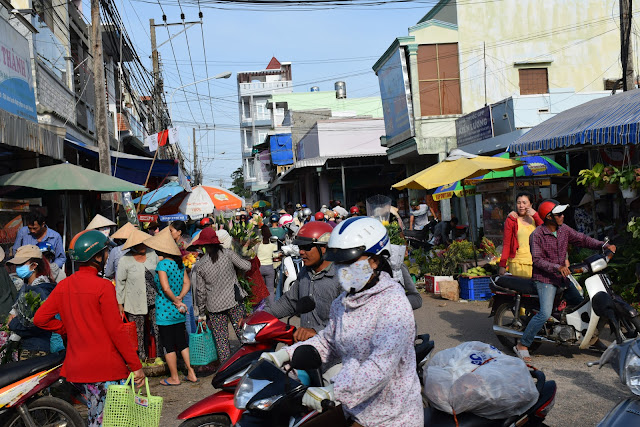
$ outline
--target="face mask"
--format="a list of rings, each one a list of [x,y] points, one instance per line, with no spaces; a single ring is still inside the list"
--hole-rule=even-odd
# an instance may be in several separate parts
[[[18,266],[16,269],[16,273],[18,277],[24,280],[29,278],[33,273],[33,272],[30,268],[30,264],[26,264],[24,265]]]
[[[354,293],[363,289],[372,277],[374,270],[369,263],[368,259],[360,260],[350,264],[342,265],[336,265],[338,279],[343,289],[350,293]]]

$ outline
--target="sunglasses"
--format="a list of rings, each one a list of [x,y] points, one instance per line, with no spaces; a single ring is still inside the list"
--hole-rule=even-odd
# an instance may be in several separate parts
[[[308,252],[312,250],[314,246],[313,244],[309,244],[305,245],[298,245],[299,250],[303,251]]]

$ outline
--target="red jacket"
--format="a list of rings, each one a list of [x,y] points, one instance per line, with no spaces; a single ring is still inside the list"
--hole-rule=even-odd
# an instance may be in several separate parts
[[[67,335],[67,351],[61,374],[70,382],[92,383],[125,379],[131,372],[142,368],[136,351],[127,338],[122,320],[119,313],[114,286],[111,281],[97,277],[97,269],[90,267],[80,267],[79,271],[59,283],[36,313],[33,323],[40,328]],[[61,321],[55,318],[56,314],[60,315]]]
[[[518,223],[517,219],[510,215],[508,215],[504,225],[503,248],[500,263],[500,267],[506,267],[508,259],[512,259],[516,256],[516,252],[519,247],[518,241],[517,239]],[[542,225],[543,221],[536,211],[533,217],[536,226]]]

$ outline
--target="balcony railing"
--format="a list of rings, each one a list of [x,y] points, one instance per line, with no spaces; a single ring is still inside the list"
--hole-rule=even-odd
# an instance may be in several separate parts
[[[252,94],[254,95],[263,93],[282,92],[291,92],[293,87],[292,81],[288,80],[284,81],[266,82],[239,83],[240,96],[248,95]]]

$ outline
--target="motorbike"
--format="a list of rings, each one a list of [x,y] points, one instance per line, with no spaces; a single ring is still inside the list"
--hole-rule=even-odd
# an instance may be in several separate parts
[[[275,276],[276,292],[276,299],[280,298],[280,296],[288,291],[293,283],[297,280],[303,265],[297,246],[293,245],[283,245],[281,248],[282,257],[280,266],[276,270]]]
[[[601,427],[627,426],[640,425],[640,339],[628,340],[621,344],[612,344],[602,355],[599,361],[586,363],[589,367],[599,365],[600,369],[606,364],[610,364],[613,369],[617,372],[621,382],[627,386],[634,396],[621,401],[610,411],[605,416],[597,425]]]
[[[265,360],[258,361],[241,380],[236,390],[234,401],[236,406],[245,410],[236,426],[246,427],[263,426],[288,426],[292,427],[305,426],[347,425],[341,407],[327,400],[321,402],[323,412],[311,411],[302,405],[302,398],[308,386],[324,386],[319,370],[322,362],[316,348],[304,345],[296,349],[288,368],[285,372]],[[556,385],[554,381],[547,381],[542,371],[531,369],[531,374],[535,381],[539,394],[539,400],[524,414],[501,420],[491,420],[468,413],[457,414],[457,417],[428,406],[424,410],[425,426],[450,427],[481,427],[541,426],[555,403]],[[435,346],[429,339],[429,334],[417,337],[421,343],[416,345],[416,359],[419,378],[422,382],[421,372]],[[292,369],[309,373],[307,378],[292,379],[289,375]]]
[[[588,348],[596,343],[607,323],[619,344],[625,339],[636,337],[640,329],[640,318],[637,311],[613,291],[611,278],[605,273],[601,273],[607,266],[614,254],[609,250],[603,249],[602,253],[590,256],[580,263],[571,265],[568,279],[580,291],[581,287],[573,275],[578,274],[585,274],[589,275],[585,282],[587,294],[583,294],[584,300],[576,306],[570,307],[562,299],[562,292],[557,292],[553,313],[534,340],[529,350],[534,351],[544,342],[577,346],[581,349]],[[490,304],[491,310],[490,317],[494,317],[493,331],[502,344],[510,350],[514,347],[531,319],[539,310],[539,301],[534,281],[510,276],[492,276],[490,285],[493,295]]]
[[[233,401],[235,390],[240,380],[263,352],[274,352],[279,342],[289,346],[294,343],[293,335],[296,328],[290,325],[291,316],[285,323],[268,313],[263,311],[259,311],[242,321],[242,346],[221,366],[212,380],[212,386],[219,391],[194,404],[178,415],[178,419],[185,420],[180,427],[226,426],[235,425],[244,411],[234,406]],[[315,307],[315,303],[311,297],[304,297],[297,301],[296,315],[307,313],[313,311]]]
[[[7,427],[29,426],[27,427],[52,426],[81,427],[87,425],[81,416],[71,404],[59,398],[48,395],[47,389],[61,382],[60,373],[65,356],[65,352],[59,352],[44,356],[8,364],[0,367],[0,425]]]

